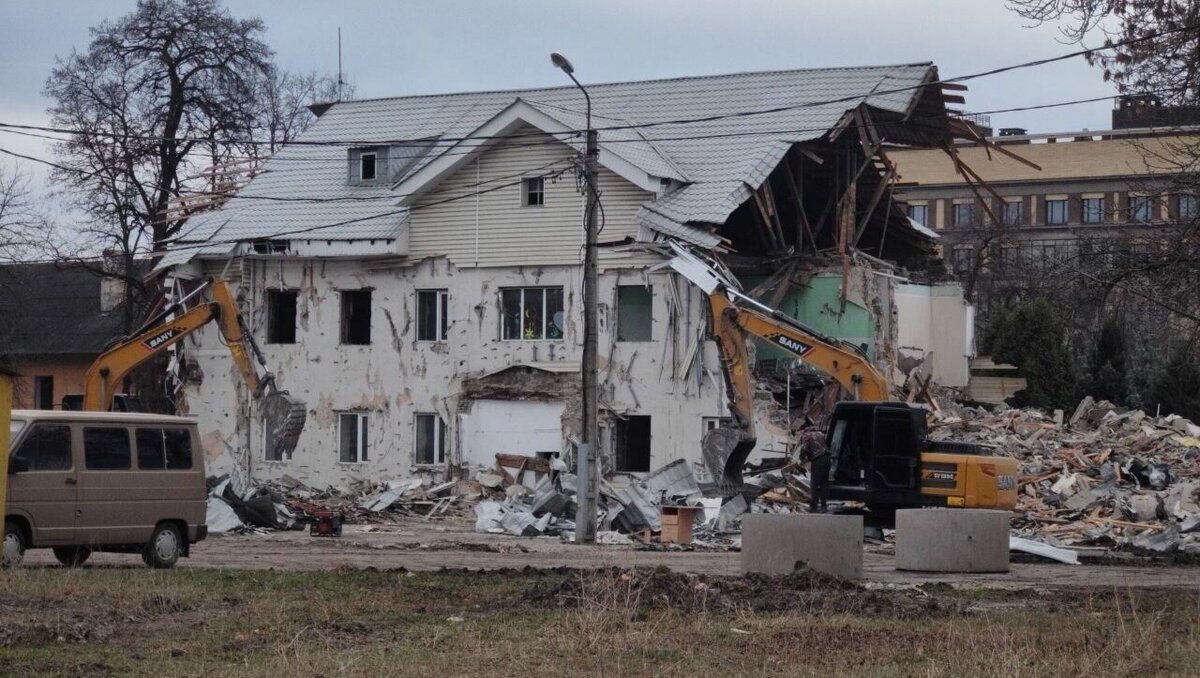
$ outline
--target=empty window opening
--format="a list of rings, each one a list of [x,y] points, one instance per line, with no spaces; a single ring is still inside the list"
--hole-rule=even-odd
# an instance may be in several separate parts
[[[417,413],[415,417],[415,442],[414,463],[418,465],[439,465],[444,464],[446,458],[447,442],[447,427],[439,414]]]
[[[138,428],[135,433],[137,448],[138,468],[142,470],[187,470],[192,468],[192,452],[190,432],[186,429]]]
[[[339,448],[339,461],[345,463],[360,463],[368,460],[368,413],[339,413],[339,430],[338,434]]]
[[[83,434],[85,467],[90,470],[126,470],[131,468],[131,449],[129,431],[124,428],[84,428]]]
[[[928,226],[928,206],[923,204],[919,205],[908,205],[908,214],[909,218],[923,226]]]
[[[535,287],[501,289],[502,340],[555,340],[562,339],[565,322],[563,308],[563,289],[559,287]]]
[[[617,421],[615,433],[616,470],[624,472],[648,472],[650,468],[651,444],[651,417],[644,415],[633,415]]]
[[[286,253],[289,248],[289,241],[285,240],[257,240],[252,243],[252,249],[257,254],[279,254]]]
[[[341,343],[353,345],[366,345],[371,343],[371,290],[346,290],[341,292]]]
[[[365,152],[360,154],[360,179],[363,181],[371,181],[376,179],[377,160],[377,154],[373,152]]]
[[[730,417],[702,417],[702,435],[707,433],[717,428],[723,427],[728,428],[733,426],[733,419]]]
[[[53,393],[54,387],[52,376],[35,376],[33,379],[33,408],[38,409],[50,410],[54,408],[54,397]]]
[[[417,334],[417,341],[446,341],[448,332],[448,290],[422,290],[417,292],[417,309],[418,313]]]
[[[523,206],[540,206],[544,205],[545,196],[544,189],[544,177],[533,177],[522,180],[523,196]]]
[[[617,286],[617,340],[634,342],[651,340],[652,332],[652,313],[653,297],[652,290],[646,286]]]
[[[296,342],[297,312],[298,292],[294,290],[287,290],[273,289],[267,291],[267,331],[266,342],[274,344],[291,344]]]
[[[1085,223],[1093,224],[1103,222],[1104,214],[1104,202],[1103,198],[1084,198],[1082,201],[1082,221]]]
[[[1045,200],[1046,210],[1046,223],[1058,225],[1067,223],[1067,200],[1063,199]]]
[[[1129,217],[1133,221],[1141,223],[1148,223],[1151,219],[1151,196],[1130,196],[1129,201]]]
[[[1001,217],[1004,226],[1017,226],[1022,222],[1023,216],[1023,202],[1019,200],[1014,201],[1007,201],[1003,203]]]

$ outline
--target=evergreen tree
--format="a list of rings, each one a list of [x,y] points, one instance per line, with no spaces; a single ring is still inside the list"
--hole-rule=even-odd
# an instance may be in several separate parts
[[[1075,384],[1070,356],[1066,346],[1064,329],[1052,304],[1043,298],[1034,298],[1020,302],[1006,312],[997,314],[987,333],[986,345],[995,361],[1017,365],[1028,386],[1013,396],[1009,403],[1016,407],[1032,406],[1045,409],[1066,408],[1071,404]]]
[[[1090,374],[1083,381],[1087,394],[1098,400],[1103,399],[1118,404],[1126,404],[1129,396],[1127,369],[1127,354],[1123,326],[1116,316],[1107,319],[1101,329],[1089,361]]]

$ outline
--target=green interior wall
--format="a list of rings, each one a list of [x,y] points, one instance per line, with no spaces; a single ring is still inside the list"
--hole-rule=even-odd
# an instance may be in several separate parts
[[[875,320],[866,308],[848,300],[842,313],[840,297],[841,276],[820,274],[812,277],[806,287],[794,287],[777,307],[780,311],[821,333],[860,345],[866,344],[868,356],[874,359],[875,337]],[[763,341],[757,341],[757,356],[761,359],[794,357],[789,352]],[[748,290],[761,282],[763,278],[743,278],[742,282]]]

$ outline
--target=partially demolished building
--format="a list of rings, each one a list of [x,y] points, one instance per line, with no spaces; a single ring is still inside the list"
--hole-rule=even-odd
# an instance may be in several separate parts
[[[571,87],[352,101],[314,107],[320,117],[303,137],[268,160],[263,171],[222,208],[196,215],[159,265],[171,287],[183,291],[205,276],[223,276],[236,285],[251,326],[283,388],[309,403],[309,423],[293,456],[271,459],[247,394],[215,332],[208,329],[183,343],[175,363],[183,410],[199,416],[206,458],[212,470],[260,480],[289,475],[315,486],[427,474],[450,479],[495,463],[496,455],[569,454],[579,423],[583,195],[579,170],[585,120],[579,91]],[[602,459],[607,473],[642,473],[679,458],[698,464],[702,434],[728,414],[719,357],[708,336],[704,293],[665,266],[674,243],[721,262],[754,295],[828,335],[854,341],[896,379],[917,368],[951,386],[965,383],[971,344],[971,312],[957,286],[939,281],[938,235],[911,221],[891,196],[896,171],[882,150],[889,146],[947,146],[954,128],[945,104],[962,98],[943,91],[934,65],[785,71],[589,86],[600,143]],[[786,386],[761,392],[759,451],[787,451],[793,421],[783,409],[798,393]],[[786,384],[818,382],[764,347],[757,356],[760,370],[782,369]]]

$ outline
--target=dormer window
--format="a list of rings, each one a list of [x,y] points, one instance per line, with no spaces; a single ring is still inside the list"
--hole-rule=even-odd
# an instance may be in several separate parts
[[[360,170],[359,175],[361,181],[372,181],[376,179],[377,173],[377,153],[373,152],[364,152],[360,154],[359,166]]]

